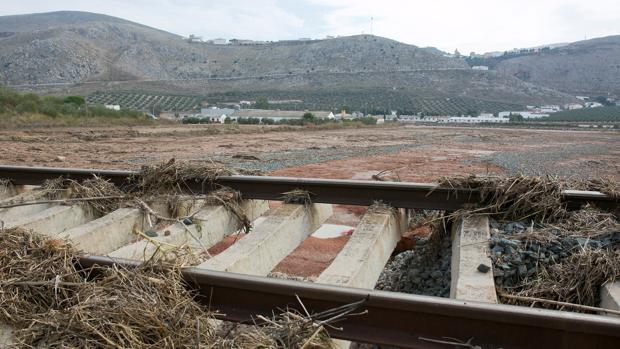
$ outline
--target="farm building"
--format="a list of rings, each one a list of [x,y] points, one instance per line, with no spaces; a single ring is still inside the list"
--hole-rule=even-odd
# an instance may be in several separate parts
[[[315,118],[324,119],[334,119],[335,115],[331,112],[327,111],[294,111],[274,110],[252,109],[243,109],[239,110],[235,110],[232,114],[228,115],[234,120],[241,118],[255,118],[261,120],[265,118],[271,119],[275,121],[279,121],[289,119],[301,119],[305,113],[309,112],[313,114]]]
[[[202,108],[199,115],[195,115],[201,119],[206,118],[211,122],[216,123],[223,123],[227,116],[231,116],[237,110],[229,108],[220,108],[213,107],[209,108]]]

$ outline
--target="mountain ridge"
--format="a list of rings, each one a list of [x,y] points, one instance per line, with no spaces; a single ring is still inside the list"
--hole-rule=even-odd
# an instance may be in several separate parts
[[[152,90],[180,89],[195,94],[204,94],[218,87],[221,91],[289,89],[293,88],[305,91],[356,89],[384,93],[392,89],[402,92],[404,97],[413,99],[434,94],[445,98],[463,96],[485,100],[524,104],[547,102],[560,103],[572,100],[572,96],[519,79],[518,74],[472,71],[464,59],[447,57],[440,51],[401,43],[390,39],[369,35],[359,35],[330,39],[306,41],[291,41],[246,45],[220,45],[204,43],[189,43],[180,36],[119,18],[85,12],[62,11],[49,13],[0,17],[0,47],[0,80],[9,85],[24,85],[53,92],[56,88],[45,86],[59,83],[67,85],[90,83],[83,91],[114,89],[121,85],[136,90]]]

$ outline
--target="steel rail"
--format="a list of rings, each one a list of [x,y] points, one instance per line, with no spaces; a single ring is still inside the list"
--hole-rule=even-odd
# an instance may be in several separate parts
[[[305,308],[312,314],[366,299],[360,310],[366,310],[367,314],[350,317],[336,324],[341,330],[327,328],[333,338],[406,348],[434,349],[448,346],[433,341],[444,340],[448,337],[466,341],[472,338],[471,344],[487,348],[596,348],[617,348],[620,341],[620,318],[564,312],[506,305],[489,304],[381,291],[350,288],[213,271],[195,268],[187,268],[182,271],[182,276],[189,288],[196,291],[200,302],[223,315],[223,319],[236,322],[251,322],[253,316],[260,315],[269,316],[278,309],[294,308],[303,312],[295,296],[300,298]],[[80,259],[79,264],[81,268],[118,265],[125,268],[137,267],[140,262],[99,256],[87,256]]]
[[[468,189],[439,188],[436,184],[347,180],[319,179],[258,176],[222,176],[217,178],[216,183],[240,191],[243,197],[250,199],[281,200],[284,193],[296,189],[306,190],[311,193],[313,201],[319,203],[326,203],[369,206],[377,200],[399,208],[417,208],[447,210],[457,210],[467,204],[480,202],[479,191]],[[139,173],[135,171],[29,167],[13,166],[0,166],[0,178],[10,179],[16,185],[41,185],[46,180],[61,177],[77,180],[89,179],[94,175],[107,179],[123,188],[131,188],[130,178]],[[565,191],[562,196],[568,207],[578,207],[588,202],[604,208],[617,208],[620,204],[620,200],[598,192],[580,191]],[[194,193],[201,193],[212,189],[211,184],[198,181],[187,184]]]

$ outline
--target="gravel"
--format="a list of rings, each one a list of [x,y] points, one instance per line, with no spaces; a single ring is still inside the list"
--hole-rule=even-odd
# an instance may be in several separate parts
[[[442,236],[438,233],[433,233],[430,238],[417,240],[414,249],[397,254],[385,267],[375,289],[422,295],[444,297],[449,297],[451,276],[451,239]]]
[[[484,160],[506,169],[508,175],[513,175],[521,173],[528,175],[533,175],[550,174],[565,177],[592,178],[600,177],[596,170],[597,164],[592,162],[588,164],[588,171],[583,171],[581,167],[575,165],[569,166],[562,163],[571,159],[578,159],[583,156],[590,156],[600,154],[607,154],[614,151],[613,145],[599,144],[568,144],[562,147],[548,147],[532,148],[531,150],[511,151],[504,151],[498,152],[485,156]],[[602,171],[607,164],[600,163]]]
[[[397,153],[404,150],[420,146],[413,144],[406,143],[396,145],[361,147],[335,147],[299,149],[280,152],[273,152],[259,155],[259,160],[253,160],[240,158],[236,158],[226,155],[217,156],[208,158],[225,163],[230,166],[238,168],[258,169],[267,172],[290,167],[295,167],[335,160],[340,160],[350,158],[371,156],[376,155]]]
[[[491,218],[490,222],[491,230],[491,239],[489,244],[496,285],[500,287],[513,287],[521,284],[524,279],[536,275],[540,267],[561,262],[572,254],[586,248],[600,248],[620,245],[620,234],[616,233],[606,234],[589,238],[569,235],[558,229],[551,230],[551,240],[536,240],[518,239],[517,235],[523,233],[528,229],[535,231],[541,227],[530,221],[520,221],[505,223],[499,223]]]

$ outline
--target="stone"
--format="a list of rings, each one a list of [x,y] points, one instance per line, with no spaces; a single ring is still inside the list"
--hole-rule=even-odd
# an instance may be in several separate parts
[[[491,268],[488,266],[484,264],[479,264],[477,268],[477,270],[483,273],[487,273]]]
[[[519,265],[518,270],[519,276],[523,277],[527,275],[528,270],[526,266],[524,265]]]
[[[431,273],[430,276],[435,279],[439,279],[442,278],[443,274],[441,271],[435,271]]]
[[[491,250],[492,253],[495,254],[500,255],[504,253],[505,251],[505,250],[502,246],[498,245],[495,245]]]
[[[157,232],[150,230],[149,230],[144,233],[144,234],[149,237],[156,237],[158,236]]]

